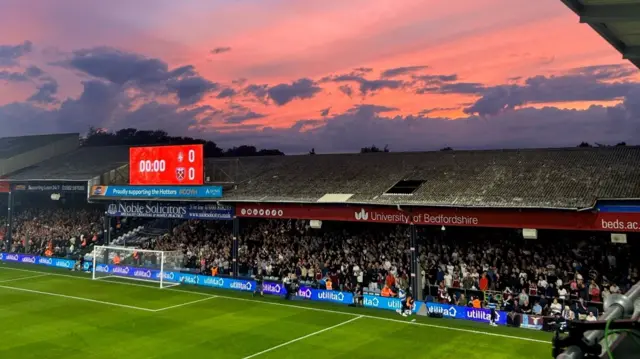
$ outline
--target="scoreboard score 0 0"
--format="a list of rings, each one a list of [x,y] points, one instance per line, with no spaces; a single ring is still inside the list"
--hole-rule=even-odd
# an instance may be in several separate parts
[[[199,144],[197,145],[161,146],[147,147],[134,147],[130,148],[130,161],[129,163],[130,185],[201,185],[204,183],[203,156],[203,145]]]

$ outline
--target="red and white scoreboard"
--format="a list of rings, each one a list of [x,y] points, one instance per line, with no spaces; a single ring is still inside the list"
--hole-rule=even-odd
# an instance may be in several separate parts
[[[204,181],[204,160],[203,145],[198,144],[194,145],[161,146],[147,147],[134,147],[130,148],[130,167],[130,185],[203,185]]]

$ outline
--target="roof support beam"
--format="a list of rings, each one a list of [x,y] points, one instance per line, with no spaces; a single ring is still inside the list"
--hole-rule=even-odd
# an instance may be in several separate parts
[[[625,48],[623,52],[623,57],[624,59],[635,60],[640,60],[640,46],[632,46]]]
[[[637,21],[640,13],[640,3],[635,3],[631,4],[623,4],[601,5],[584,5],[579,9],[580,21],[582,23],[602,23],[626,21]]]

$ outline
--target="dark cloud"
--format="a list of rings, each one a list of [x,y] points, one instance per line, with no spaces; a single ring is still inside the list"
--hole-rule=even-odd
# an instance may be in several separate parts
[[[150,59],[137,54],[125,52],[113,48],[105,47],[96,47],[98,48],[84,49],[73,52],[72,56],[65,64],[72,68],[83,72],[94,77],[106,80],[119,85],[123,85],[131,82],[140,85],[147,85],[161,83],[168,80],[172,77],[166,63],[158,59]],[[181,73],[175,74],[178,76],[187,72],[189,68],[180,68]]]
[[[200,101],[207,93],[215,90],[218,88],[218,84],[214,83],[199,76],[187,77],[168,81],[167,86],[170,90],[176,94],[179,100],[180,105],[186,106],[194,104]]]
[[[18,65],[18,59],[32,51],[33,46],[31,41],[25,41],[21,44],[15,45],[0,45],[0,66],[14,66]]]
[[[170,71],[166,63],[158,59],[147,58],[138,54],[130,53],[107,47],[99,47],[75,51],[70,59],[61,64],[80,71],[94,77],[105,80],[120,86],[134,86],[149,91],[162,93],[168,91],[176,95],[181,106],[190,105],[198,102],[208,93],[217,89],[219,85],[198,75],[193,66],[189,65],[180,67]]]
[[[6,71],[0,71],[0,81],[13,82],[24,82],[29,81],[29,77],[22,73]]]
[[[436,112],[451,111],[457,110],[459,108],[453,107],[444,108],[442,107],[437,107],[439,108],[435,108],[425,109],[419,112],[420,117],[421,116],[425,116],[432,113]]]
[[[428,66],[406,66],[404,67],[400,67],[388,69],[384,71],[381,73],[381,77],[385,78],[405,75],[420,71],[428,68]]]
[[[58,102],[55,96],[58,90],[58,84],[56,80],[52,78],[48,78],[47,80],[38,86],[37,91],[33,95],[29,97],[27,101],[36,103],[45,104],[50,104]]]
[[[458,80],[458,77],[455,73],[450,75],[413,75],[412,78],[417,81],[422,82],[429,85],[446,83],[453,82]]]
[[[218,47],[211,50],[211,54],[219,54],[231,51],[231,47]]]
[[[430,74],[428,75],[412,76],[412,85],[415,89],[415,93],[420,94],[430,93],[439,94],[449,94],[454,93],[458,94],[477,95],[482,94],[486,89],[484,85],[480,83],[458,82],[458,77],[456,74],[446,75],[436,75]]]
[[[229,116],[225,118],[224,117],[224,122],[228,124],[242,124],[247,121],[255,119],[263,118],[266,116],[264,115],[250,111],[244,114],[237,114]]]
[[[219,93],[216,97],[219,99],[231,97],[235,96],[237,94],[236,90],[235,90],[231,88],[226,88],[219,92]]]
[[[355,72],[363,74],[372,72],[373,70],[373,68],[364,67],[361,67],[353,69]]]
[[[331,107],[327,107],[329,108],[326,108],[322,110],[321,109],[320,115],[324,117],[329,115],[330,111],[331,111]]]
[[[390,112],[400,110],[397,108],[378,105],[372,104],[361,104],[355,106],[345,113],[356,113],[375,114],[379,113]]]
[[[549,103],[583,101],[604,101],[625,98],[631,91],[639,88],[639,84],[620,80],[632,74],[626,66],[606,65],[604,66],[594,66],[575,69],[564,75],[552,76],[537,76],[526,79],[523,84],[502,85],[484,88],[481,92],[482,96],[470,106],[464,109],[465,113],[472,114],[477,114],[481,116],[494,115],[505,110],[510,110],[523,105],[539,103]]]
[[[249,84],[244,90],[245,94],[254,96],[255,98],[264,103],[266,103],[266,101],[268,94],[268,85],[264,84],[259,85],[257,84]]]
[[[448,94],[454,93],[459,94],[473,95],[477,95],[485,93],[487,89],[483,84],[477,83],[461,82],[456,83],[449,83],[443,84],[439,87],[438,91],[439,93]]]
[[[43,75],[44,75],[44,71],[38,67],[36,66],[28,66],[25,70],[25,75],[32,78],[39,77]]]
[[[340,87],[339,85],[339,90],[346,95],[350,97],[351,97],[353,93],[353,89],[348,85],[341,85]]]
[[[290,84],[280,84],[272,87],[267,90],[269,96],[279,107],[295,99],[310,99],[322,90],[313,80],[305,78],[295,81]]]
[[[385,89],[398,89],[404,87],[404,81],[394,80],[381,79],[375,80],[369,80],[361,76],[353,74],[346,74],[332,77],[326,77],[321,80],[325,82],[330,81],[341,83],[342,82],[355,82],[359,84],[359,88],[360,94],[364,96]]]

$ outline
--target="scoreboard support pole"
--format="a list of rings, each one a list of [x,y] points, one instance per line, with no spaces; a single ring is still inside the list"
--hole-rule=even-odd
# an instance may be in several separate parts
[[[103,222],[103,239],[104,245],[110,245],[111,241],[111,239],[112,217],[108,215],[109,214],[106,210],[104,215]]]
[[[6,252],[12,252],[12,238],[13,216],[14,199],[14,195],[10,190],[8,193],[7,222],[6,225],[5,239],[6,245]]]
[[[239,241],[239,226],[240,228],[239,218],[236,216],[234,216],[233,221],[233,234],[232,241],[233,239],[232,248],[232,277],[239,277],[239,265],[238,261]]]
[[[411,254],[410,262],[410,279],[411,293],[413,297],[419,300],[423,300],[422,286],[421,279],[421,275],[419,261],[419,252],[417,236],[416,227],[412,222],[409,226],[410,226],[410,256]]]

